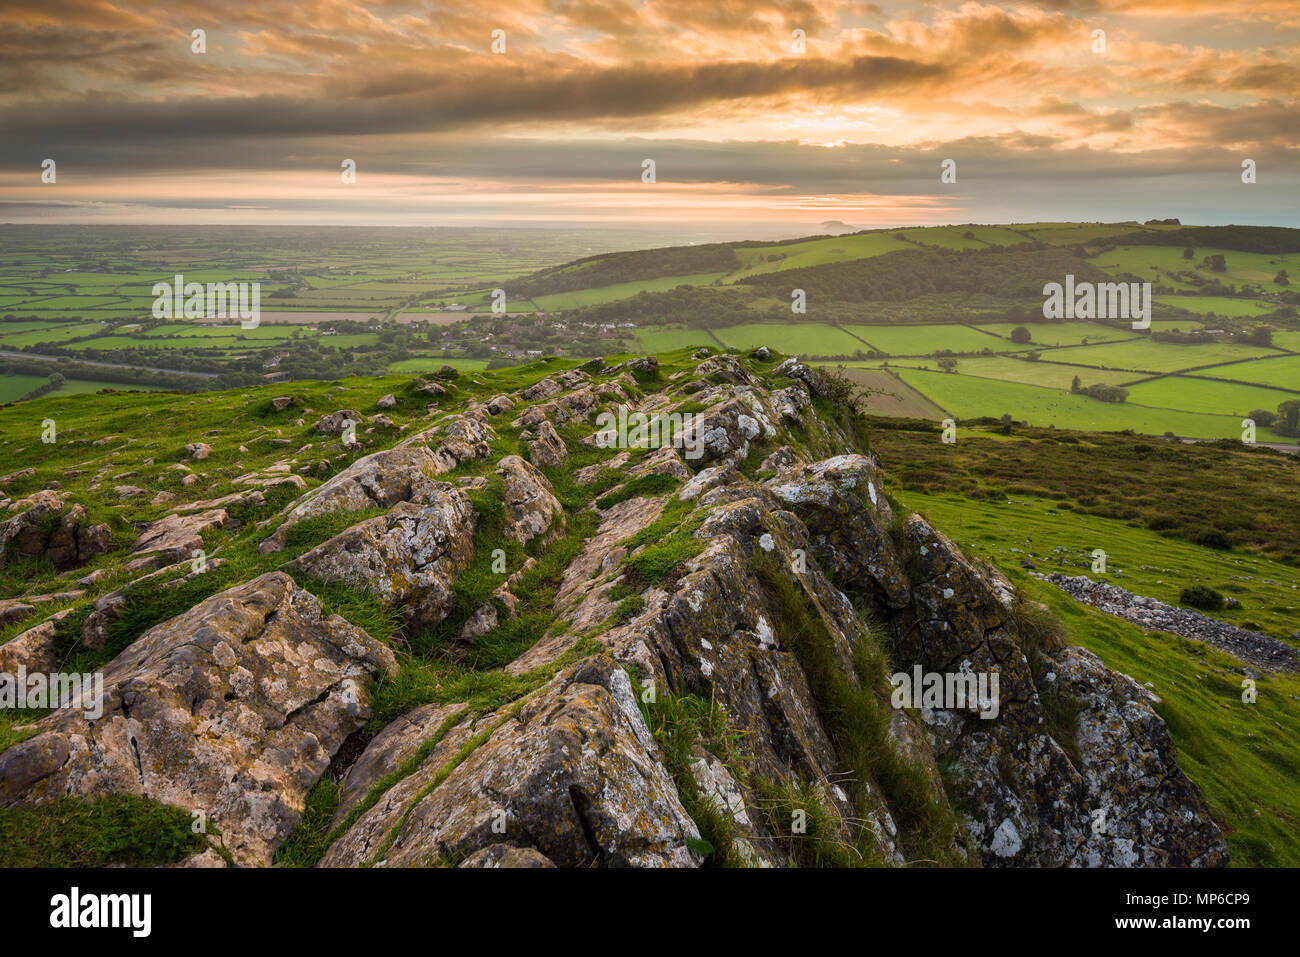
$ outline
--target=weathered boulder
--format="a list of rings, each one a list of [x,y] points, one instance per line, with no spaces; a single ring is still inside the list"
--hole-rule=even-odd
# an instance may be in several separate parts
[[[397,673],[392,652],[340,617],[325,615],[318,600],[276,571],[211,597],[186,613],[150,629],[105,668],[101,717],[87,718],[88,707],[67,707],[38,721],[39,734],[0,753],[0,805],[122,792],[205,813],[220,829],[225,847],[239,864],[268,865],[275,849],[298,820],[307,794],[345,738],[368,718],[368,675]]]
[[[0,627],[24,620],[34,614],[35,610],[34,606],[19,600],[5,599],[0,599]]]
[[[359,523],[291,561],[286,567],[320,580],[344,582],[377,594],[396,605],[410,627],[431,627],[444,619],[453,601],[451,586],[456,576],[466,567],[472,555],[475,512],[465,492],[447,483],[436,483],[423,503],[400,502],[386,514]]]
[[[694,375],[698,377],[710,377],[737,385],[744,385],[756,387],[760,385],[759,380],[742,365],[734,356],[713,356],[700,363],[694,370]]]
[[[108,551],[111,546],[111,529],[107,524],[90,522],[85,508],[79,504],[68,505],[62,494],[53,490],[42,490],[26,498],[15,500],[8,508],[14,514],[0,523],[0,565],[11,555],[20,560],[40,559],[48,561],[59,569],[75,568]]]
[[[467,412],[447,418],[433,428],[412,436],[399,443],[399,448],[421,445],[433,445],[434,471],[439,473],[451,470],[462,462],[484,458],[490,454],[491,448],[490,443],[497,435],[482,412]]]
[[[210,529],[226,527],[231,521],[228,513],[223,507],[193,514],[170,514],[159,520],[145,525],[131,552],[137,554],[159,553],[171,561],[189,560],[193,556],[193,551],[204,549],[202,533]]]
[[[700,860],[686,845],[699,834],[685,810],[640,711],[627,673],[606,658],[589,658],[568,667],[522,704],[458,723],[412,774],[395,785],[330,847],[321,866],[353,866],[382,860],[386,866],[424,866],[508,842],[517,849],[530,849],[558,866],[696,866]],[[416,743],[408,736],[399,741],[373,742],[367,750],[396,747],[402,750],[384,763],[395,767]],[[468,746],[469,754],[453,767],[448,763],[456,750]]]
[[[515,454],[500,459],[497,470],[503,481],[503,502],[506,514],[505,535],[523,544],[549,531],[554,538],[563,532],[564,524],[563,509],[546,478],[539,470]]]
[[[205,443],[200,442],[196,442],[185,445],[185,451],[192,459],[199,460],[207,459],[211,453],[211,446]]]
[[[903,561],[888,532],[895,517],[876,474],[876,463],[864,455],[845,455],[804,466],[792,466],[765,484],[809,528],[815,556],[830,576],[842,586],[852,587],[873,605],[883,604],[893,608],[903,608],[910,600],[909,586]]]
[[[379,398],[376,402],[376,407],[383,409],[390,409],[395,407],[397,403],[395,395],[390,393]]]
[[[537,427],[535,438],[529,443],[528,450],[532,463],[540,467],[557,467],[561,465],[568,454],[567,446],[550,421],[542,420]]]
[[[721,393],[719,399],[703,411],[693,415],[684,423],[682,447],[701,449],[699,463],[718,461],[739,463],[748,455],[750,443],[762,437],[770,438],[776,435],[772,412],[758,391],[746,386],[731,386]]]
[[[514,407],[514,401],[508,396],[503,394],[499,394],[489,399],[485,406],[488,415],[497,416]]]
[[[354,428],[361,423],[361,414],[355,410],[346,409],[323,415],[312,427],[320,434],[338,435],[342,434],[350,428]]]
[[[422,444],[403,445],[362,457],[290,506],[278,528],[258,548],[263,555],[283,549],[290,528],[306,519],[328,513],[357,511],[409,501],[417,504],[430,500],[440,484],[430,477],[443,470],[437,456]]]

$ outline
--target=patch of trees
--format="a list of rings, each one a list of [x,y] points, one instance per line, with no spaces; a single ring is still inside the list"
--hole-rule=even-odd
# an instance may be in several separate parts
[[[1129,394],[1128,390],[1122,387],[1099,383],[1087,386],[1083,386],[1079,377],[1075,376],[1072,381],[1070,392],[1074,394],[1085,395],[1103,402],[1121,403],[1127,400]]]
[[[1122,245],[1148,245],[1230,249],[1245,252],[1272,254],[1300,252],[1300,229],[1286,227],[1229,225],[1223,226],[1184,227],[1176,230],[1141,230],[1119,236],[1109,237],[1099,242],[1104,251]]]

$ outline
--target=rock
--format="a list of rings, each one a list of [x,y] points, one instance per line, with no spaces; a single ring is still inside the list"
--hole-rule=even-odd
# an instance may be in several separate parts
[[[479,608],[466,621],[458,637],[460,641],[471,643],[476,639],[486,634],[499,625],[498,613],[495,606],[492,602],[487,602]]]
[[[472,555],[475,512],[464,492],[447,483],[437,483],[424,503],[400,502],[385,515],[360,522],[289,563],[286,567],[317,579],[342,582],[375,593],[394,604],[411,628],[429,628],[444,620],[454,601],[451,586],[456,576],[467,566]]]
[[[353,410],[345,409],[324,415],[312,426],[319,434],[341,435],[361,422],[361,414]]]
[[[761,437],[771,438],[776,435],[772,413],[755,389],[743,387],[729,387],[717,401],[704,411],[691,416],[684,425],[682,443],[684,448],[700,450],[699,464],[720,460],[739,464],[748,454],[751,442]]]
[[[659,364],[657,358],[653,356],[648,356],[628,360],[612,367],[609,372],[616,373],[628,372],[638,377],[655,378],[659,372]]]
[[[496,416],[514,407],[514,403],[508,395],[500,394],[491,398],[486,405],[486,410],[489,415]]]
[[[0,599],[0,628],[30,617],[35,611],[35,606],[17,600],[9,599]]]
[[[177,496],[170,491],[162,490],[157,493],[151,500],[150,504],[156,506],[170,504],[176,501]]]
[[[543,378],[520,393],[521,398],[527,402],[531,402],[552,397],[563,391],[563,387],[552,378]]]
[[[470,855],[458,866],[462,868],[554,868],[555,864],[549,858],[532,848],[519,848],[504,844],[492,844]]]
[[[205,443],[200,442],[196,442],[185,445],[185,451],[192,459],[199,460],[204,460],[208,458],[211,452],[211,447]]]
[[[432,429],[411,436],[399,443],[399,448],[420,444],[431,444],[437,439],[434,455],[435,470],[439,473],[449,471],[462,462],[486,457],[491,451],[490,442],[496,437],[496,433],[481,413],[465,413],[451,418]]]
[[[700,860],[686,845],[699,831],[684,810],[635,699],[627,673],[606,658],[588,658],[564,670],[519,707],[458,724],[413,773],[394,786],[329,848],[320,864],[329,868],[382,860],[386,866],[425,866],[447,857],[466,857],[507,840],[522,851],[529,849],[560,867],[616,866],[696,866]],[[462,747],[472,732],[487,736],[433,786],[451,748]],[[376,739],[367,750],[394,745]],[[387,834],[396,826],[396,839],[389,844]],[[504,835],[492,825],[504,820]]]
[[[186,809],[203,811],[221,830],[222,842],[237,864],[265,866],[299,819],[307,795],[347,736],[367,721],[369,709],[368,675],[397,673],[392,652],[340,617],[326,615],[317,599],[275,571],[209,598],[184,614],[150,629],[103,669],[102,716],[89,719],[81,707],[67,707],[36,722],[39,734],[0,753],[0,805],[48,801],[67,796],[90,800],[108,793],[134,794]]]
[[[374,427],[383,428],[392,428],[394,424],[392,420],[387,416],[382,414],[378,414],[370,418],[370,421]]]
[[[695,368],[694,375],[698,377],[713,377],[737,385],[745,385],[755,387],[760,385],[759,380],[751,373],[735,358],[731,356],[717,356],[706,359]]]
[[[6,474],[0,478],[0,488],[4,488],[13,483],[22,479],[35,476],[35,468],[25,468]]]
[[[383,409],[390,409],[395,407],[397,403],[395,395],[390,393],[379,398],[376,402],[376,407]]]
[[[551,531],[549,538],[558,537],[564,527],[563,509],[546,478],[541,472],[518,456],[512,455],[500,459],[497,471],[503,478],[503,499],[506,515],[505,535],[525,545],[534,538]]]
[[[159,553],[170,561],[189,560],[195,550],[205,550],[201,533],[213,528],[225,528],[231,520],[225,509],[219,508],[199,513],[187,515],[172,514],[144,526],[142,533],[131,550],[135,554]]]
[[[759,472],[780,472],[797,464],[799,460],[797,453],[790,446],[781,446],[762,460],[759,467]]]
[[[292,397],[282,396],[280,397],[273,397],[271,400],[271,404],[274,410],[281,411],[293,404],[293,401]]]
[[[106,524],[89,522],[84,506],[77,504],[69,505],[58,491],[42,490],[26,498],[17,500],[10,504],[9,511],[22,510],[0,523],[0,565],[4,564],[9,554],[19,559],[48,561],[60,570],[79,566],[108,551],[112,542],[111,528]]]
[[[754,358],[760,361],[769,361],[772,357],[772,352],[765,346],[760,346],[751,353]]]
[[[830,577],[842,585],[850,585],[870,600],[873,606],[906,607],[911,597],[904,562],[888,533],[895,516],[877,477],[875,461],[860,455],[845,455],[809,465],[789,468],[765,484],[804,523],[812,537],[812,552]]]
[[[664,446],[645,455],[635,466],[628,470],[629,479],[653,474],[666,475],[685,481],[691,478],[691,474],[682,461],[676,449],[670,446]]]
[[[264,554],[281,551],[290,528],[305,519],[324,514],[391,506],[406,501],[420,504],[433,498],[440,484],[430,477],[442,470],[440,460],[424,445],[403,446],[375,453],[359,459],[290,506],[277,530],[260,544],[259,551]]]
[[[48,674],[56,672],[59,666],[58,658],[55,652],[56,628],[58,622],[72,612],[70,608],[56,613],[37,625],[19,634],[0,646],[0,674],[15,675],[21,667],[29,674]],[[3,805],[3,781],[0,779],[0,806]]]
[[[554,427],[549,421],[544,420],[538,425],[536,436],[529,444],[528,451],[532,463],[540,467],[560,467],[568,454],[567,447]]]
[[[126,485],[119,485],[114,487],[114,494],[119,498],[130,498],[145,494],[145,489],[136,486]]]

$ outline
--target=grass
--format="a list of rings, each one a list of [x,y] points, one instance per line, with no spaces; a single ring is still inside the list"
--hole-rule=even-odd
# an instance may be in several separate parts
[[[97,868],[117,866],[156,867],[173,864],[207,847],[205,835],[193,833],[189,811],[124,794],[115,794],[92,801],[64,798],[38,806],[17,805],[0,809],[0,867]]]

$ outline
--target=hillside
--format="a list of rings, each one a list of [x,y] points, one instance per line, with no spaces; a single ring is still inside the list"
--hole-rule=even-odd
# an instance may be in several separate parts
[[[298,380],[429,372],[449,364],[466,371],[516,364],[546,354],[591,359],[633,350],[657,353],[695,345],[740,352],[763,346],[844,368],[860,384],[887,385],[896,398],[872,411],[957,420],[1008,415],[1031,426],[1239,440],[1250,417],[1259,443],[1295,444],[1300,426],[1284,408],[1300,400],[1300,297],[1289,277],[1300,269],[1300,229],[1241,226],[1199,227],[1167,223],[1043,223],[878,229],[771,242],[750,241],[636,248],[633,235],[469,230],[346,230],[323,237],[310,230],[56,229],[0,228],[10,250],[0,265],[0,401],[123,387],[194,391],[255,386],[271,378]],[[151,315],[153,285],[178,275],[213,282],[261,283],[262,301],[256,328],[217,318]],[[1080,283],[1151,282],[1149,329],[1114,318],[1044,319],[1043,288],[1071,276]]]
[[[7,473],[0,480],[0,664],[5,672],[103,674],[103,697],[0,715],[0,863],[388,866],[1190,866],[1300,863],[1296,795],[1270,773],[1298,767],[1295,666],[1251,667],[1202,642],[1149,631],[1067,597],[1010,558],[1010,526],[991,511],[992,544],[945,495],[973,491],[961,465],[942,467],[866,420],[848,382],[767,350],[728,356],[684,349],[654,357],[555,359],[493,371],[281,384],[194,395],[51,396],[0,408]],[[1075,555],[1113,517],[1051,510],[1034,552]],[[1219,552],[1130,527],[1115,559],[1130,589],[1146,587],[1127,550],[1165,541],[1200,572]],[[898,700],[913,671],[985,689],[980,701]],[[971,506],[1053,494],[990,476]],[[644,411],[668,447],[643,447],[617,425]],[[1295,570],[1270,563],[1242,596],[1281,603],[1272,578]],[[105,815],[137,837],[125,842],[105,838]],[[1257,682],[1258,701],[1243,702],[1241,681]],[[1265,479],[1248,500],[1269,507]]]

